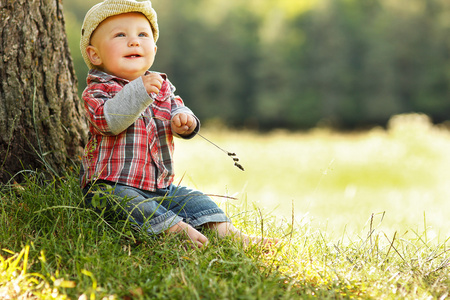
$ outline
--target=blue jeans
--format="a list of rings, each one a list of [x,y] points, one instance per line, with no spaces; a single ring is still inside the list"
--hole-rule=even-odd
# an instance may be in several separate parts
[[[158,190],[154,192],[147,191],[117,183],[105,181],[99,181],[94,184],[86,186],[83,190],[85,197],[85,203],[98,211],[104,211],[108,215],[116,217],[120,219],[128,221],[151,234],[158,234],[173,226],[182,220],[194,227],[199,227],[207,223],[214,222],[231,222],[224,212],[217,205],[210,197],[201,192],[186,187],[171,185],[167,188]]]

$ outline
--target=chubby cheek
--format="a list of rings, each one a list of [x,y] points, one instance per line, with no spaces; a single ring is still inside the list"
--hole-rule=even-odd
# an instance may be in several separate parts
[[[117,59],[121,57],[123,52],[122,47],[120,44],[116,43],[112,43],[106,46],[107,48],[105,49],[107,54],[106,56],[111,59]]]

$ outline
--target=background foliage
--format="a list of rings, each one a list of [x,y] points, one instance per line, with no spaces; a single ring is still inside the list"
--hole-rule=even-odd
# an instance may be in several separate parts
[[[305,129],[322,124],[343,128],[352,128],[376,124],[384,126],[391,115],[407,112],[421,112],[430,115],[435,122],[445,121],[450,107],[450,2],[445,0],[278,0],[153,0],[153,5],[158,13],[161,34],[156,62],[153,69],[167,73],[186,103],[203,120],[217,119],[233,127]],[[99,0],[64,1],[67,30],[80,84],[80,93],[83,89],[87,70],[79,52],[79,32],[85,12]]]

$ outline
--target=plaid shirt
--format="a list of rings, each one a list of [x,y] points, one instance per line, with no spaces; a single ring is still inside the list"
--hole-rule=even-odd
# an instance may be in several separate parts
[[[173,181],[174,174],[173,163],[173,154],[174,150],[173,135],[171,129],[171,119],[176,113],[183,112],[192,113],[183,103],[182,99],[174,94],[175,88],[167,79],[165,75],[161,74],[165,80],[158,96],[152,93],[147,101],[152,102],[142,110],[137,111],[134,123],[123,131],[117,134],[113,133],[107,121],[121,116],[111,115],[107,118],[105,108],[105,102],[113,98],[129,81],[105,73],[97,70],[90,70],[87,79],[88,86],[82,94],[89,123],[90,138],[85,148],[81,169],[81,187],[84,188],[88,182],[100,179],[116,182],[142,189],[152,191],[169,186]],[[188,137],[192,138],[195,134]]]

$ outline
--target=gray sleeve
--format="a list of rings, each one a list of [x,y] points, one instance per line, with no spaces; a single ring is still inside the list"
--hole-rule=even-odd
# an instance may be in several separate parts
[[[135,122],[140,115],[148,106],[152,104],[153,100],[148,94],[145,88],[141,76],[139,78],[130,82],[119,92],[111,99],[105,102],[104,109],[105,118],[110,130],[114,134],[118,134],[126,129]]]

